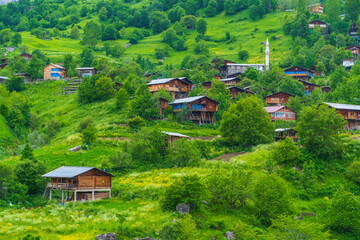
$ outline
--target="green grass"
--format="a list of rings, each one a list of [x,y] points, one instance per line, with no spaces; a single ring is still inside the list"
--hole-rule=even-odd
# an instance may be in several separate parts
[[[250,56],[247,62],[260,64],[264,62],[265,56],[265,46],[260,43],[266,42],[266,38],[269,38],[270,44],[270,63],[276,63],[289,53],[291,40],[290,36],[284,36],[282,29],[282,18],[286,15],[290,15],[294,13],[277,12],[265,15],[263,19],[255,20],[257,21],[245,20],[238,21],[239,19],[248,18],[248,11],[243,11],[233,16],[225,16],[224,12],[217,16],[210,18],[205,18],[208,24],[208,30],[206,34],[214,38],[219,39],[224,37],[227,31],[237,38],[235,42],[228,44],[224,42],[206,42],[209,48],[212,57],[218,55],[230,60],[239,62],[237,55],[241,45],[241,49],[249,51]],[[30,35],[29,32],[22,32],[23,44],[28,46],[31,51],[35,49],[40,49],[55,62],[61,62],[63,55],[70,53],[79,55],[86,46],[79,44],[80,40],[75,40],[63,38],[48,40],[42,40]],[[155,49],[161,49],[166,46],[162,41],[162,36],[159,34],[148,37],[129,47],[126,51],[125,55],[118,59],[110,57],[106,57],[104,52],[95,52],[96,56],[101,57],[105,57],[115,64],[120,63],[126,59],[131,58],[135,58],[139,55],[155,60]],[[178,68],[184,56],[194,54],[193,49],[195,44],[196,30],[192,30],[186,37],[187,51],[177,52],[171,48],[170,57],[165,60],[164,64],[172,64]],[[124,45],[129,41],[121,38],[121,40],[113,41],[111,43]],[[83,27],[90,19],[86,19],[77,24]],[[126,29],[127,34],[131,33],[135,28],[131,27]],[[272,36],[282,39],[271,41]],[[97,15],[92,21],[99,22]],[[269,30],[273,30],[275,33],[264,33]],[[134,5],[141,5],[146,3],[141,2]],[[100,42],[98,46],[104,45]],[[260,52],[261,46],[264,50]]]

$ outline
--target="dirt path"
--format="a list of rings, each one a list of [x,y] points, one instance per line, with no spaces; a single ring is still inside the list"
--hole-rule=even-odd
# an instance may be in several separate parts
[[[240,155],[243,155],[247,153],[245,152],[236,152],[232,153],[224,154],[223,155],[216,157],[210,160],[221,160],[227,162],[229,162],[230,159]]]

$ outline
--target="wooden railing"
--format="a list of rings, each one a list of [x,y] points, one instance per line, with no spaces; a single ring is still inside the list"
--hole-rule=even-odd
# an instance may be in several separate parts
[[[58,189],[104,189],[111,188],[108,186],[78,186],[77,184],[61,183],[47,183],[47,188]]]

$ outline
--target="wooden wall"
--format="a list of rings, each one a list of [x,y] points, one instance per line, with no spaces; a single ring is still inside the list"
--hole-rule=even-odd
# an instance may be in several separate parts
[[[287,103],[289,101],[290,95],[283,93],[278,93],[268,97],[267,96],[265,100],[267,104],[274,106],[275,105],[279,105]]]

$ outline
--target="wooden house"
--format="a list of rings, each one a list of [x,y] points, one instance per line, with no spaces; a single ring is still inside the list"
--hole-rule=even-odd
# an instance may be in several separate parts
[[[221,83],[222,82],[227,86],[234,86],[241,81],[240,78],[236,77],[235,77],[232,78],[220,79]],[[211,81],[207,81],[202,83],[201,83],[205,89],[210,89],[211,87],[212,82]]]
[[[358,28],[356,26],[352,26],[349,31],[349,33],[350,37],[354,38],[358,43],[360,40],[360,38],[358,34]]]
[[[313,29],[317,26],[324,30],[325,28],[326,30],[326,23],[322,21],[318,20],[314,20],[314,21],[309,22],[309,28],[312,29]]]
[[[325,102],[325,104],[329,105],[329,107],[335,108],[337,112],[342,115],[347,122],[346,124],[346,128],[347,130],[360,129],[360,105],[341,104],[335,103],[331,103]]]
[[[249,68],[253,68],[259,71],[264,71],[265,67],[264,68],[264,64],[234,64],[230,63],[228,64],[227,65],[227,69],[226,74],[228,75],[236,73],[243,73]]]
[[[30,74],[26,73],[14,73],[15,76],[20,76],[24,77],[24,82],[27,83],[31,82],[31,79]]]
[[[206,96],[197,96],[193,97],[178,99],[168,105],[173,105],[173,113],[176,114],[182,110],[187,109],[188,113],[187,120],[192,121],[197,124],[208,124],[215,123],[216,119],[216,115],[215,114],[218,110],[218,104],[220,103]]]
[[[162,88],[163,89],[171,93],[171,95],[174,99],[178,99],[187,97],[192,88],[192,84],[193,84],[190,80],[184,77],[180,78],[172,78],[153,80],[148,83],[149,89],[151,93],[159,92]]]
[[[178,133],[162,131],[163,135],[164,133],[165,139],[165,145],[168,146],[172,146],[175,141],[181,139],[188,139],[191,137]]]
[[[299,79],[298,81],[300,81],[304,86],[305,93],[308,97],[314,89],[318,88],[322,87],[321,86],[310,82]]]
[[[169,101],[167,99],[160,97],[159,100],[159,104],[160,114],[161,118],[164,118],[165,110],[168,106]]]
[[[295,121],[296,113],[292,110],[286,106],[272,106],[270,107],[264,107],[265,111],[269,114],[271,121],[281,120],[290,121]]]
[[[58,190],[62,192],[62,202],[67,201],[79,201],[94,200],[106,198],[111,198],[111,178],[115,176],[99,169],[92,167],[81,167],[63,166],[48,173],[42,176],[43,177],[50,179],[47,184],[46,189],[49,193],[50,201],[52,198],[52,190]],[[64,193],[67,193],[65,198]]]
[[[6,67],[8,64],[8,59],[6,58],[2,59],[1,60],[0,68],[2,69],[6,68]]]
[[[294,142],[298,142],[297,131],[291,128],[281,128],[279,129],[275,129],[275,141],[283,140],[287,138],[285,137],[289,137],[292,138]]]
[[[351,68],[353,68],[351,67],[355,65],[355,58],[347,58],[349,59],[344,59],[343,62],[342,66],[343,65],[346,69],[346,70],[350,71]]]
[[[284,70],[284,73],[287,75],[291,76],[295,79],[300,80],[298,79],[308,81],[313,77],[313,73],[311,70],[301,67],[295,66]]]
[[[279,92],[272,94],[269,95],[264,98],[267,104],[271,106],[278,106],[284,104],[285,104],[289,101],[290,97],[295,97],[295,95],[283,92],[279,91],[281,92]]]
[[[228,87],[230,94],[234,98],[240,94],[253,95],[254,93],[252,91],[245,89],[235,86],[230,86],[232,87]]]
[[[5,83],[5,81],[9,79],[8,77],[0,76],[0,83]]]
[[[239,76],[241,77],[243,74],[240,72],[235,72],[237,73],[227,74],[226,77],[228,78],[240,77]]]
[[[66,78],[66,69],[63,67],[59,65],[54,64],[50,64],[44,67],[44,79],[48,79],[59,80],[65,78]]]
[[[22,57],[26,59],[28,61],[30,61],[32,57],[32,55],[27,53],[24,53],[19,56]]]
[[[94,67],[83,67],[81,68],[77,68],[77,74],[79,78],[92,77],[90,76],[96,75],[97,71],[98,70]]]
[[[312,4],[307,6],[308,10],[313,13],[322,14],[324,9],[324,5],[320,3],[315,3],[317,4]]]
[[[346,48],[345,49],[346,52],[351,52],[353,55],[354,59],[357,59],[360,53],[360,47],[355,45],[351,46],[350,46]]]

